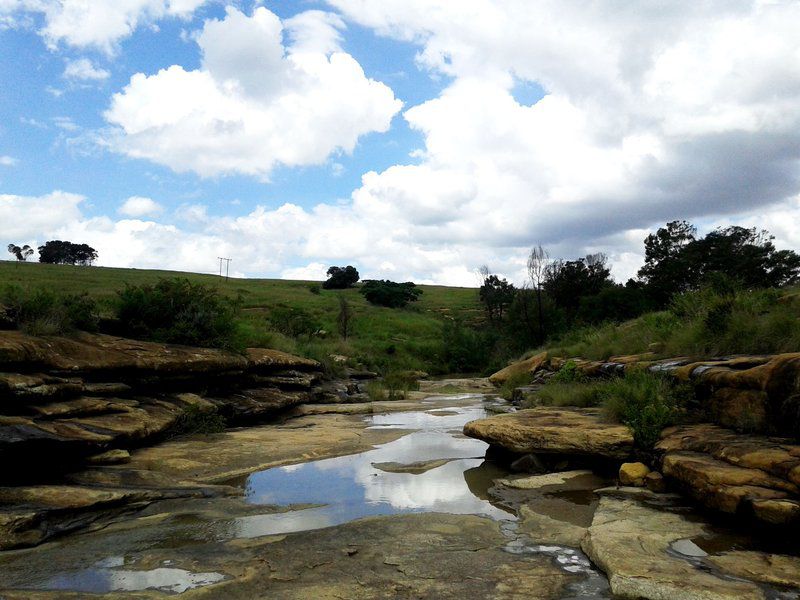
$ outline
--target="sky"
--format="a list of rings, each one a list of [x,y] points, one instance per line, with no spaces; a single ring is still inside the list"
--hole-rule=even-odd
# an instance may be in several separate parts
[[[706,0],[702,2],[517,0],[0,0],[0,243],[37,246],[52,238],[90,244],[99,251],[98,265],[217,273],[220,257],[232,257],[232,275],[322,280],[329,265],[355,265],[363,277],[474,287],[481,264],[519,284],[525,280],[525,260],[532,246],[541,244],[553,258],[573,259],[596,251],[607,254],[617,281],[633,276],[643,262],[643,238],[668,221],[687,218],[703,232],[731,224],[768,229],[779,248],[800,249],[800,2],[793,0]]]

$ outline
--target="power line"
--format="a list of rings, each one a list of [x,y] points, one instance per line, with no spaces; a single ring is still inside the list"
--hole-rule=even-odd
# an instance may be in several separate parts
[[[218,257],[219,262],[220,260],[219,272],[219,276],[222,277],[222,272],[223,262],[224,260],[226,264],[225,273],[225,278],[227,282],[229,275],[229,269],[232,258],[228,258]]]

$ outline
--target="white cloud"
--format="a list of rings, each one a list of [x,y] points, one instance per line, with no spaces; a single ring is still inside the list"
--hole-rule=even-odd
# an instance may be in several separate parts
[[[56,230],[64,223],[75,222],[81,218],[80,204],[85,200],[84,196],[59,191],[55,191],[49,194],[38,197],[31,197],[0,194],[0,221],[3,225],[2,229],[3,237],[8,239],[8,244],[16,239],[28,239],[46,235]]]
[[[618,275],[634,273],[642,250],[642,231],[675,218],[735,217],[759,207],[774,206],[800,191],[800,110],[800,4],[740,0],[682,4],[621,4],[612,0],[588,4],[574,1],[477,0],[455,3],[444,0],[329,0],[347,19],[419,46],[418,64],[434,76],[447,75],[449,83],[439,96],[405,111],[408,124],[425,136],[420,165],[397,165],[379,173],[369,173],[353,196],[355,210],[391,223],[391,238],[416,248],[431,248],[440,267],[431,277],[441,277],[448,268],[466,280],[467,256],[484,247],[488,263],[498,256],[496,269],[521,276],[522,256],[532,244],[542,243],[556,255],[572,258],[597,249],[610,253]],[[541,85],[547,96],[530,107],[513,98],[518,81]]]
[[[137,218],[147,216],[157,216],[163,212],[163,208],[160,204],[149,198],[138,196],[132,196],[123,203],[118,210],[119,213],[125,216]]]
[[[112,148],[133,157],[151,160],[180,172],[193,171],[204,177],[235,173],[266,177],[276,165],[296,166],[324,163],[332,153],[353,151],[359,137],[370,132],[385,132],[402,105],[387,86],[367,78],[358,63],[350,55],[336,50],[339,21],[318,11],[297,16],[285,24],[296,44],[283,47],[282,40],[284,25],[271,11],[258,7],[250,17],[229,6],[224,20],[208,20],[197,41],[203,53],[202,69],[188,71],[176,64],[154,75],[136,74],[122,92],[115,95],[105,117],[117,130],[109,142]]]
[[[68,60],[66,64],[65,70],[63,75],[66,79],[82,81],[102,81],[108,78],[110,75],[109,71],[97,67],[88,59],[82,58],[75,60]]]
[[[99,49],[109,54],[114,51],[119,41],[129,36],[139,27],[152,24],[161,19],[168,17],[187,18],[208,0],[0,0],[0,24],[4,23],[8,26],[13,26],[26,19],[32,14],[41,14],[45,19],[40,32],[52,49],[62,43],[74,47]]]
[[[14,157],[6,155],[0,155],[0,166],[11,167],[16,166],[20,161]]]

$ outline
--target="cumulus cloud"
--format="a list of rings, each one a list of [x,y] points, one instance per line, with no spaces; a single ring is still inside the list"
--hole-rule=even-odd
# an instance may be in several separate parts
[[[108,78],[110,75],[109,71],[97,67],[88,59],[82,58],[80,59],[67,61],[63,76],[67,79],[81,81],[102,81]]]
[[[27,20],[31,14],[41,14],[45,20],[40,32],[51,49],[62,43],[73,47],[86,48],[95,48],[110,54],[114,51],[118,42],[129,36],[140,26],[152,24],[165,17],[188,17],[208,0],[0,0],[0,23],[13,26]]]
[[[444,248],[464,250],[479,247],[506,257],[499,265],[511,275],[531,244],[544,243],[555,254],[572,258],[597,249],[608,251],[616,263],[615,273],[632,274],[641,258],[641,231],[675,218],[728,219],[760,207],[777,206],[800,190],[800,36],[800,4],[753,1],[622,5],[616,2],[527,2],[523,0],[477,0],[456,4],[443,0],[327,0],[348,19],[419,47],[417,62],[424,69],[451,78],[442,94],[403,113],[410,126],[425,135],[420,164],[396,166],[364,177],[363,186],[354,193],[354,210],[392,222],[397,240],[438,249],[442,261],[450,261]],[[531,106],[514,97],[519,81],[541,86],[545,97]],[[442,262],[453,270],[469,266],[462,262]]]
[[[122,215],[135,218],[147,216],[156,216],[163,212],[163,207],[158,203],[147,197],[134,196],[127,199],[120,207],[117,211]]]
[[[367,78],[355,58],[337,49],[341,20],[320,11],[306,12],[284,23],[266,8],[257,8],[250,17],[229,6],[224,20],[209,20],[197,38],[202,54],[202,68],[188,71],[176,64],[153,75],[136,74],[122,92],[115,94],[105,119],[116,128],[109,142],[112,148],[133,157],[151,160],[180,172],[192,171],[204,177],[240,173],[266,178],[276,165],[296,166],[324,163],[333,152],[351,152],[362,134],[387,131],[393,117],[403,106],[386,85]],[[282,45],[285,30],[293,41],[289,46]]]
[[[81,216],[80,205],[85,200],[84,196],[58,191],[43,196],[33,197],[0,194],[0,223],[3,223],[3,234],[11,241],[18,238],[28,239],[46,235],[58,229],[62,224],[79,220]]]

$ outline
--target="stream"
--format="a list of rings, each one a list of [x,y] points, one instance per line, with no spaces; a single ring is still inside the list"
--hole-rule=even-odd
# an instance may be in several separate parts
[[[608,598],[607,582],[578,549],[543,545],[519,533],[515,508],[489,493],[494,481],[510,473],[483,458],[488,445],[461,434],[464,423],[487,416],[492,405],[505,404],[495,398],[479,394],[431,397],[422,401],[422,410],[363,416],[367,429],[395,429],[404,432],[398,439],[357,454],[317,460],[262,470],[230,483],[244,487],[244,508],[235,508],[232,500],[206,500],[201,510],[182,509],[198,505],[201,501],[179,501],[169,510],[184,516],[166,518],[155,507],[136,523],[124,521],[100,531],[69,536],[36,549],[19,552],[19,559],[0,563],[5,578],[4,585],[18,589],[53,590],[96,593],[154,590],[170,595],[217,583],[231,577],[222,571],[196,571],[165,558],[155,564],[151,555],[154,549],[168,554],[170,548],[180,548],[184,554],[201,553],[210,545],[330,527],[372,516],[430,512],[486,516],[500,523],[509,554],[543,554],[565,572],[585,576],[578,584],[573,584],[565,598]],[[543,499],[543,507],[551,514],[573,515],[577,511],[590,520],[592,495],[567,493]]]

